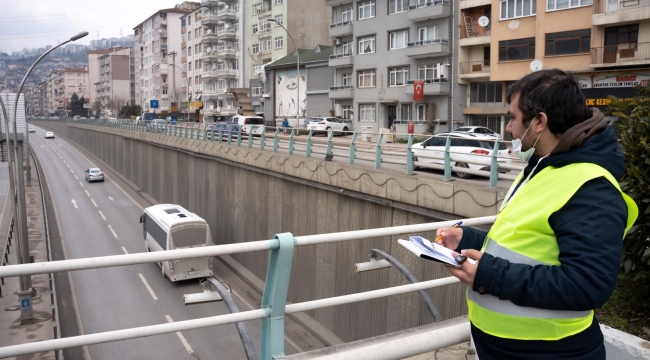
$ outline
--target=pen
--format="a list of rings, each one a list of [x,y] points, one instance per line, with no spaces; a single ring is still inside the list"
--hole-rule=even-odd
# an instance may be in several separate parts
[[[456,228],[462,224],[462,221],[460,221],[456,223],[452,226],[452,228]],[[436,243],[443,238],[441,237],[443,236],[439,236],[437,237],[436,237],[435,241]]]

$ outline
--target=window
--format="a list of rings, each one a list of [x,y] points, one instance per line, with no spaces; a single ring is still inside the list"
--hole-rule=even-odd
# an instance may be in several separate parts
[[[389,35],[390,50],[397,49],[405,48],[407,47],[408,39],[408,30],[401,30],[403,31],[390,32]]]
[[[352,11],[352,7],[348,7],[348,8],[343,9],[342,14],[342,22],[347,23],[345,22],[349,22],[353,20],[352,15],[353,17]]]
[[[259,53],[260,51],[260,44],[255,44],[253,45],[252,46],[252,51],[254,55]]]
[[[191,31],[187,33],[187,37],[188,41],[192,40],[192,33]]]
[[[375,17],[375,1],[373,0],[371,1],[367,1],[359,2],[358,5],[358,19],[361,20],[370,18]]]
[[[187,52],[186,48],[183,48],[182,51],[182,55],[180,55],[184,57],[187,56]]]
[[[427,120],[426,119],[426,105],[424,104],[420,104],[416,105],[416,120],[421,121]]]
[[[217,70],[225,70],[226,68],[226,64],[223,62],[218,62],[217,65]]]
[[[342,74],[342,85],[345,86],[352,86],[352,73],[346,73]]]
[[[352,55],[353,50],[352,47],[352,41],[347,41],[342,43],[342,52],[343,54]]]
[[[547,9],[548,11],[565,9],[568,8],[583,6],[592,5],[593,0],[547,0]]]
[[[352,106],[350,105],[343,105],[342,107],[343,115],[343,119],[352,119]]]
[[[188,56],[192,56],[192,47],[189,47],[188,46],[187,51]]]
[[[545,34],[545,56],[562,55],[572,54],[589,53],[590,51],[590,29],[582,30]]]
[[[253,14],[256,15],[262,13],[263,9],[263,7],[262,3],[258,3],[253,5]]]
[[[502,86],[503,86],[501,82],[481,82],[477,83],[471,83],[469,87],[470,87],[470,103],[501,103],[502,99]]]
[[[251,89],[252,96],[261,96],[262,94],[262,86],[260,85],[255,85],[257,86],[252,86],[252,91]]]
[[[192,24],[192,20],[191,17],[188,17],[187,20],[187,24],[190,25]]]
[[[535,38],[527,38],[525,39],[520,39],[503,41],[499,41],[499,61],[505,61],[526,60],[535,58]]]
[[[359,54],[374,53],[375,51],[375,36],[367,36],[369,37],[365,37],[359,38],[358,46]]]
[[[259,29],[259,24],[253,24],[252,27],[252,31],[253,35],[257,34]]]
[[[192,62],[188,63],[188,71],[192,71],[192,63],[190,63]]]
[[[388,13],[391,14],[402,12],[404,12],[408,10],[408,0],[389,0],[389,9]]]
[[[412,112],[411,114],[412,109],[412,105],[410,104],[401,104],[401,120],[412,120]]]
[[[254,75],[257,74],[261,73],[261,66],[263,66],[259,64],[257,65],[253,65],[252,70]]]
[[[276,49],[284,47],[283,46],[283,37],[280,36],[275,38],[275,47]]]
[[[500,0],[500,6],[501,10],[500,15],[500,20],[528,16],[536,14],[536,0]]]
[[[614,46],[610,48],[616,52],[616,45],[623,44],[635,44],[638,42],[639,24],[632,24],[623,26],[611,27],[605,28],[605,41],[604,45],[607,47]],[[606,49],[606,53],[611,50]]]
[[[267,38],[269,39],[265,39],[261,40],[261,51],[270,51],[272,48],[272,42],[271,38]]]
[[[437,26],[429,26],[427,27],[422,27],[418,29],[418,41],[426,41],[431,40],[438,39],[438,30]]]
[[[276,15],[275,18],[276,22],[275,26],[277,27],[281,25],[282,23],[283,25],[283,16],[282,14],[280,15]]]
[[[423,80],[435,79],[437,76],[437,67],[432,64],[426,64],[424,65],[419,65],[418,68],[418,79]]]
[[[397,67],[395,68],[389,68],[390,79],[389,82],[389,86],[404,86],[409,77],[409,67]]]
[[[364,71],[359,71],[358,74],[358,87],[362,88],[365,87],[375,87],[375,71],[373,70],[366,70]]]
[[[359,104],[359,121],[375,121],[375,105],[373,104]]]
[[[274,4],[277,5],[281,5],[283,2],[283,0],[274,0]]]

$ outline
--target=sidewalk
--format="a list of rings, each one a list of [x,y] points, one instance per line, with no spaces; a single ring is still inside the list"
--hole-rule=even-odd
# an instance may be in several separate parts
[[[56,325],[52,316],[53,312],[52,293],[50,289],[49,278],[47,274],[32,276],[32,285],[37,291],[37,296],[32,299],[33,312],[36,322],[30,325],[20,325],[20,306],[18,298],[19,284],[17,277],[5,278],[2,287],[2,298],[0,298],[0,347],[53,339]],[[31,186],[26,186],[26,208],[28,223],[28,232],[30,255],[34,257],[35,262],[48,262],[42,199],[37,175],[32,165]],[[0,217],[0,247],[4,246],[12,213],[11,196],[7,195]],[[51,351],[37,354],[18,357],[22,359],[55,359],[55,352]],[[17,264],[16,255],[16,242],[13,238],[7,265],[13,265]],[[7,163],[0,163],[0,166],[7,166]]]

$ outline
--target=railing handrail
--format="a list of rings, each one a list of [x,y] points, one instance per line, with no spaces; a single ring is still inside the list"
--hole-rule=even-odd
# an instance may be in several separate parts
[[[12,212],[12,217],[10,222],[9,229],[7,236],[5,240],[5,244],[3,248],[3,252],[2,257],[0,260],[0,267],[5,266],[5,263],[9,262],[8,261],[7,254],[8,256],[8,249],[10,245],[11,247],[11,241],[13,232],[14,224],[14,219],[13,214]],[[1,279],[3,277],[1,276],[0,276]]]
[[[347,52],[349,53],[343,53],[333,54],[329,56],[329,59],[332,59],[346,57],[351,57],[353,56],[352,52]]]
[[[344,21],[335,23],[331,23],[329,26],[330,29],[343,26],[346,25],[352,24],[354,22],[351,20],[347,20],[349,21]]]
[[[353,89],[353,85],[341,85],[337,86],[330,86],[329,90],[338,90]]]
[[[422,40],[410,42],[407,43],[407,47],[414,47],[427,45],[434,44],[449,44],[449,43],[448,39],[437,38],[437,39]]]
[[[594,14],[598,14],[613,13],[621,11],[632,10],[646,7],[650,7],[650,0],[639,0],[635,1],[622,1],[615,3],[610,3],[607,1],[601,1],[601,6],[594,6]],[[625,3],[630,3],[630,5],[622,5]]]
[[[449,5],[449,1],[447,0],[431,0],[423,3],[415,4],[409,6],[409,10],[414,10],[426,7],[428,7],[436,5]]]
[[[614,47],[619,48],[627,49],[628,48],[633,48],[637,49],[639,46],[643,46],[650,45],[650,42],[630,42],[626,43],[622,43],[618,44],[610,45],[596,47],[592,47],[589,49],[605,49]],[[629,46],[627,47],[624,46]]]

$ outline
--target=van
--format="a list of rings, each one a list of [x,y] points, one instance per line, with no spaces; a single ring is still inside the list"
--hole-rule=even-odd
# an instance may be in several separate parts
[[[230,119],[229,123],[239,125],[242,134],[251,134],[260,136],[264,131],[264,118],[257,116],[247,116],[237,115],[239,116],[234,116]]]

